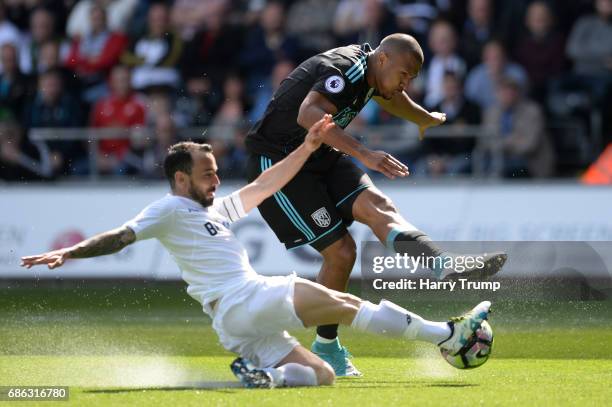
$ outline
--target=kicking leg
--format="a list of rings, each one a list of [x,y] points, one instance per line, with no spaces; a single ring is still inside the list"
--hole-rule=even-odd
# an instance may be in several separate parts
[[[416,258],[422,256],[435,259],[431,263],[431,269],[438,279],[450,278],[461,276],[471,278],[485,278],[496,274],[503,266],[507,258],[506,254],[501,252],[487,253],[483,255],[483,265],[476,265],[471,269],[467,268],[459,274],[451,266],[453,262],[447,260],[459,255],[454,253],[446,252],[436,245],[426,234],[404,219],[399,213],[391,200],[379,190],[373,186],[360,193],[353,204],[353,215],[356,220],[369,226],[383,244],[401,254],[405,253]]]

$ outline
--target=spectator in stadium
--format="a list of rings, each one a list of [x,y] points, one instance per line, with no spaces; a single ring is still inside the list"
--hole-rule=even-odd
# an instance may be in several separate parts
[[[267,2],[261,13],[257,24],[246,33],[246,40],[240,56],[240,63],[244,71],[248,74],[246,86],[248,95],[254,93],[267,79],[271,74],[276,63],[281,60],[288,59],[294,61],[300,58],[300,50],[298,40],[294,37],[287,34],[285,28],[285,11],[284,4],[277,0]]]
[[[576,23],[571,31],[567,47],[568,56],[574,61],[574,71],[578,74],[595,77],[596,76],[610,75],[612,68],[612,0],[595,0],[597,14],[581,17]]]
[[[42,7],[46,9],[53,14],[56,28],[57,30],[56,34],[63,36],[68,12],[68,7],[72,6],[73,2],[64,0],[3,0],[6,15],[11,22],[23,33],[28,31],[32,14],[38,9]]]
[[[156,2],[150,6],[147,18],[147,33],[135,40],[121,58],[121,62],[133,68],[132,77],[132,86],[138,90],[173,89],[179,85],[180,78],[177,67],[183,48],[183,43],[179,35],[174,32],[169,21],[169,9],[165,3]]]
[[[66,62],[66,66],[75,72],[83,86],[82,99],[91,104],[108,93],[106,81],[111,68],[117,64],[127,42],[127,38],[122,34],[109,31],[106,19],[106,11],[95,3],[90,9],[90,22],[91,28],[90,32],[82,37],[77,36],[73,39],[69,55]]]
[[[62,44],[56,40],[50,40],[42,43],[40,46],[38,61],[38,72],[44,72],[50,70],[54,70],[61,73],[64,90],[68,92],[73,96],[79,99],[81,87],[81,82],[74,72],[66,67],[60,56]]]
[[[123,160],[123,165],[119,172],[122,174],[137,174],[149,178],[163,178],[163,160],[170,146],[178,141],[177,130],[171,114],[166,112],[155,117],[149,131],[145,132],[139,137],[134,137],[129,150]],[[148,136],[152,133],[152,137]]]
[[[13,24],[14,24],[18,31],[22,33],[27,31],[29,28],[30,18],[30,14],[33,6],[39,6],[36,4],[28,4],[24,1],[20,0],[2,0],[5,15],[7,19]]]
[[[287,14],[287,29],[289,34],[299,38],[301,47],[308,53],[313,55],[335,47],[335,39],[332,34],[334,15],[338,2],[337,0],[297,0],[291,4]]]
[[[110,88],[111,92],[109,96],[98,101],[95,105],[91,114],[90,125],[95,128],[128,128],[144,126],[145,122],[145,107],[133,91],[130,84],[131,78],[129,68],[119,65],[112,68],[110,79]],[[103,173],[119,174],[125,167],[124,161],[130,149],[130,141],[128,137],[120,139],[99,140],[98,170]]]
[[[548,81],[553,78],[558,77],[563,71],[565,63],[564,51],[565,42],[562,34],[555,29],[555,19],[548,3],[541,1],[535,1],[528,6],[525,17],[526,32],[518,39],[514,54],[516,61],[524,67],[529,77],[531,97],[540,103],[544,103],[547,91]]]
[[[238,125],[233,127],[233,138],[227,141],[223,149],[224,153],[223,161],[218,162],[219,168],[219,172],[221,177],[246,179],[246,167],[248,155],[245,146],[245,139],[250,127],[243,124],[244,125]]]
[[[494,25],[493,12],[493,5],[491,0],[469,0],[467,7],[467,18],[464,23],[459,43],[461,48],[460,53],[465,59],[468,65],[468,68],[472,68],[480,62],[484,46],[488,42],[493,38],[494,34],[493,29]]]
[[[214,116],[212,125],[221,126],[216,132],[216,136],[225,140],[231,139],[233,133],[233,127],[242,124],[246,117],[246,113],[249,109],[249,105],[244,92],[244,81],[236,74],[229,74],[225,81],[223,88],[223,94],[224,100]]]
[[[478,105],[472,103],[464,98],[463,83],[461,75],[454,71],[446,71],[443,75],[443,90],[444,98],[432,110],[442,112],[446,114],[446,124],[457,124],[476,125],[481,122],[481,111]]]
[[[334,15],[333,30],[334,34],[339,38],[345,38],[352,33],[357,31],[364,24],[365,14],[362,5],[362,0],[340,0]]]
[[[15,122],[9,121],[0,121],[0,180],[11,181],[18,181],[41,180],[49,179],[52,175],[52,167],[50,162],[48,149],[44,143],[39,142],[31,143],[21,135],[23,132]]]
[[[574,69],[573,75],[565,80],[565,87],[587,88],[596,105],[604,106],[609,105],[612,86],[612,0],[595,0],[597,14],[581,17],[575,24],[571,31],[567,46],[567,54],[573,62]]]
[[[438,18],[449,21],[458,32],[460,36],[463,31],[463,27],[468,15],[468,0],[440,0],[442,1],[435,0],[435,3],[438,10]]]
[[[21,35],[17,27],[10,21],[6,18],[5,7],[4,2],[0,2],[0,47],[5,44],[12,44],[17,47],[21,41]]]
[[[50,41],[57,41],[60,45],[60,56],[65,57],[68,49],[66,44],[63,43],[56,34],[55,18],[52,12],[44,8],[37,8],[32,13],[30,19],[30,31],[22,43],[20,51],[20,66],[23,73],[30,74],[36,74],[49,68],[41,67],[39,63],[41,46]]]
[[[30,93],[30,87],[28,78],[21,72],[18,63],[17,47],[11,43],[6,43],[0,47],[0,62],[3,66],[3,70],[0,74],[0,120],[5,120],[10,117],[14,120],[18,120],[22,117],[23,107]]]
[[[440,1],[432,0],[396,0],[388,3],[396,17],[397,24],[399,32],[403,32],[412,35],[421,43],[426,43],[428,34],[432,23],[439,17],[439,8],[445,4],[445,0]],[[426,50],[424,50],[426,59],[429,57]]]
[[[171,15],[171,19],[173,26],[180,30],[181,37],[186,41],[192,39],[195,33],[203,28],[215,23],[214,20],[222,19],[230,5],[230,0],[175,0],[172,6]]]
[[[497,88],[497,95],[498,103],[485,111],[483,124],[494,131],[498,137],[490,143],[501,143],[501,149],[504,160],[503,175],[507,177],[522,177],[529,176],[538,178],[553,176],[555,156],[553,148],[545,129],[545,119],[540,107],[535,103],[523,97],[521,84],[514,77],[503,77],[499,82]]]
[[[192,126],[196,127],[209,125],[212,121],[213,113],[221,102],[221,95],[211,93],[211,82],[206,78],[191,77],[187,79],[185,85],[185,91],[180,94],[175,103],[175,107],[174,114],[177,124],[182,127],[187,127]]]
[[[281,81],[287,77],[292,72],[296,65],[292,61],[284,60],[278,62],[274,67],[271,77],[258,89],[255,95],[253,106],[248,115],[249,120],[254,123],[261,119],[274,93],[280,85]]]
[[[446,174],[450,175],[470,173],[471,169],[472,152],[475,146],[475,139],[470,137],[455,137],[451,138],[425,138],[422,143],[420,154],[422,158],[417,161],[414,173],[434,175]],[[465,99],[463,92],[463,83],[460,75],[452,71],[445,71],[443,75],[442,83],[443,87],[443,99],[436,105],[432,109],[446,114],[446,125],[478,125],[481,121],[481,112],[479,107]]]
[[[495,104],[496,98],[496,90],[498,82],[505,76],[509,76],[516,80],[525,92],[527,88],[527,75],[524,69],[519,65],[508,61],[504,47],[499,41],[494,40],[487,43],[483,50],[483,63],[475,67],[470,71],[466,81],[465,90],[467,98],[476,103],[484,110]]]
[[[222,86],[229,67],[234,67],[238,64],[238,60],[242,47],[244,35],[244,28],[235,24],[230,24],[227,20],[225,13],[218,13],[208,16],[205,27],[194,35],[192,40],[186,43],[184,52],[180,62],[182,77],[185,82],[205,80],[210,93],[222,94]]]
[[[398,32],[396,17],[390,9],[384,0],[364,0],[359,6],[362,10],[356,15],[363,15],[358,26],[341,37],[341,43],[349,43],[360,44],[365,42],[369,43],[373,47],[377,44],[386,36],[393,33]]]
[[[79,103],[67,92],[63,91],[62,74],[57,70],[53,69],[39,74],[36,95],[26,108],[24,113],[23,124],[26,129],[37,128],[56,128],[79,127],[83,125]],[[60,140],[45,141],[50,151],[53,173],[57,175],[83,174],[87,172],[87,162],[82,142],[76,141]]]
[[[425,102],[426,106],[430,108],[440,103],[444,96],[444,90],[443,81],[445,72],[454,72],[463,77],[466,73],[466,66],[464,60],[456,54],[457,36],[452,26],[448,21],[440,20],[433,24],[429,33],[429,44],[433,55],[426,70],[426,89]]]
[[[140,0],[79,0],[74,6],[68,18],[66,29],[67,34],[70,38],[79,37],[83,38],[89,35],[93,29],[90,23],[91,9],[96,6],[106,10],[109,31],[123,33],[127,32],[128,26]]]

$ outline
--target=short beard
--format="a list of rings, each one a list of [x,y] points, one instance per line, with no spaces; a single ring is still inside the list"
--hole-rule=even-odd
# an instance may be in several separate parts
[[[192,199],[199,203],[204,207],[208,207],[212,205],[213,204],[214,198],[208,198],[204,195],[200,194],[200,193],[195,186],[191,180],[190,181],[190,185],[189,190],[188,192]]]

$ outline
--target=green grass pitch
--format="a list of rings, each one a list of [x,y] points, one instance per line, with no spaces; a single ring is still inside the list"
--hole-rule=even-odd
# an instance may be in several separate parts
[[[496,302],[491,321],[496,334],[493,355],[485,366],[471,371],[459,371],[447,365],[432,346],[357,334],[345,328],[341,332],[342,340],[355,356],[354,363],[365,373],[363,378],[340,378],[333,387],[265,390],[247,390],[238,387],[227,366],[234,357],[219,345],[207,319],[179,286],[165,285],[112,288],[53,288],[39,289],[7,288],[0,290],[0,386],[59,385],[70,386],[70,401],[61,405],[90,406],[135,406],[290,405],[379,406],[398,405],[439,406],[510,405],[535,406],[580,405],[584,406],[609,405],[612,395],[612,304],[608,302]],[[466,310],[472,302],[420,301],[402,304],[429,319],[445,318]],[[294,332],[303,344],[310,345],[314,331]],[[35,405],[29,402],[18,402],[18,406]]]

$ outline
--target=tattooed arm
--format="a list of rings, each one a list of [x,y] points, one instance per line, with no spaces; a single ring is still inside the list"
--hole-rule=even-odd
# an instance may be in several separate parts
[[[64,264],[65,260],[71,258],[85,258],[94,257],[116,253],[136,240],[136,236],[133,230],[126,226],[124,226],[99,234],[70,247],[32,256],[26,256],[21,258],[21,266],[28,268],[40,264],[47,264],[50,269],[57,268]]]

